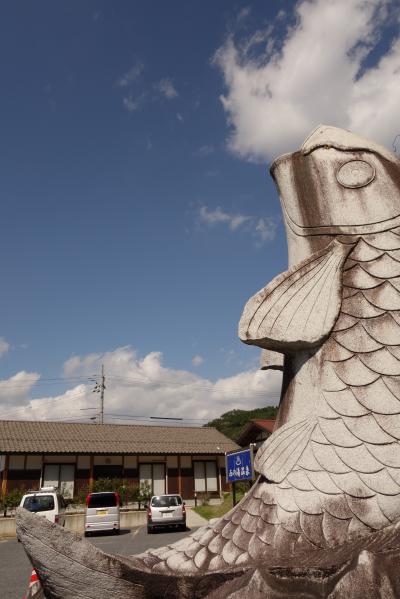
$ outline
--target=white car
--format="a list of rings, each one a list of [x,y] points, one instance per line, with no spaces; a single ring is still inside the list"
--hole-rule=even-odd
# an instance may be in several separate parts
[[[114,492],[94,492],[87,495],[84,526],[84,535],[87,536],[94,532],[103,531],[111,531],[115,534],[120,534],[120,499],[118,493]]]
[[[153,496],[151,499],[147,509],[147,532],[152,533],[155,529],[170,526],[177,526],[182,530],[186,530],[186,508],[181,496],[176,494],[165,494],[167,495]]]
[[[64,526],[65,526],[65,503],[62,496],[55,487],[43,487],[38,491],[28,491],[23,497],[19,506],[29,511],[45,517],[51,522]]]

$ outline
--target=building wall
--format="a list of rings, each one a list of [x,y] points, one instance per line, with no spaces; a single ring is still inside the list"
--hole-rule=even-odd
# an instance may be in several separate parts
[[[93,480],[100,478],[123,478],[128,484],[139,485],[140,464],[165,464],[165,492],[170,493],[181,493],[184,499],[193,499],[196,491],[196,483],[194,473],[194,462],[211,462],[215,465],[216,483],[212,485],[212,490],[206,489],[206,493],[210,496],[218,496],[222,490],[228,490],[225,481],[225,461],[224,456],[206,455],[202,456],[178,455],[168,456],[97,456],[91,457],[87,455],[72,456],[52,455],[45,456],[33,455],[10,455],[9,460],[9,467],[7,475],[7,491],[15,488],[28,489],[39,489],[44,479],[44,472],[57,472],[57,464],[62,472],[63,465],[70,470],[73,466],[73,495],[77,495],[80,489],[88,487],[92,476]],[[5,460],[0,458],[1,476],[3,476]]]
[[[19,455],[17,456],[10,456],[9,460],[7,476],[7,490],[9,491],[18,488],[27,490],[30,489],[38,489],[40,486],[40,482],[42,466],[42,456],[31,456]]]

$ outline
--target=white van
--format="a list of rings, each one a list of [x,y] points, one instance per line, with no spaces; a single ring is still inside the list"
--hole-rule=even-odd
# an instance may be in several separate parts
[[[62,496],[55,487],[43,487],[38,491],[30,491],[25,494],[20,502],[20,506],[31,512],[36,513],[41,516],[43,516],[51,522],[64,526],[65,526],[65,503]]]
[[[182,530],[186,530],[186,512],[185,503],[180,495],[174,494],[165,494],[167,495],[153,496],[147,510],[147,531],[149,534],[155,531],[155,529],[163,527],[177,526]]]
[[[87,536],[94,532],[106,530],[119,534],[120,530],[120,502],[118,493],[114,492],[94,492],[87,496],[84,527],[84,535]]]

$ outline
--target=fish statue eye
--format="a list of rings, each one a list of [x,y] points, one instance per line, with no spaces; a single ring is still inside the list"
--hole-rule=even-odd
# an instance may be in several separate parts
[[[366,186],[374,180],[375,176],[375,168],[370,164],[363,160],[350,160],[340,166],[336,173],[337,181],[343,186],[349,188],[358,188]]]

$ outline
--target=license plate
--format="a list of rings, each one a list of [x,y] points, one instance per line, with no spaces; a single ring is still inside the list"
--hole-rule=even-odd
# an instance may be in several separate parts
[[[163,518],[171,518],[173,517],[173,513],[172,512],[170,513],[163,513]]]
[[[108,511],[106,510],[99,510],[98,512],[97,510],[97,515],[100,516],[106,516],[108,515]]]

